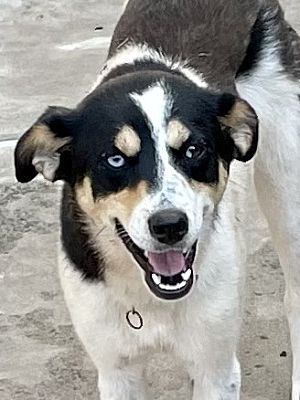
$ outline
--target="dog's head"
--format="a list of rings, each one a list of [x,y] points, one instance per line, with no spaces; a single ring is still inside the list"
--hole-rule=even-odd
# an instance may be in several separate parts
[[[251,159],[256,152],[258,137],[258,126],[256,114],[246,102],[230,94],[213,93],[199,88],[178,76],[168,76],[155,80],[152,73],[141,76],[117,78],[100,86],[93,92],[74,110],[50,107],[19,141],[15,154],[16,177],[20,182],[29,182],[40,172],[47,179],[53,181],[61,179],[69,183],[74,190],[76,199],[83,212],[100,228],[104,226],[114,232],[115,239],[143,271],[147,285],[156,296],[165,299],[179,299],[189,292],[193,284],[193,266],[197,245],[201,246],[226,187],[231,161],[235,159],[245,162]]]

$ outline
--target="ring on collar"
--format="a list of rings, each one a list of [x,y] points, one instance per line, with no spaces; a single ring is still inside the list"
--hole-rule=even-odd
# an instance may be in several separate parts
[[[127,312],[126,316],[126,320],[128,324],[132,329],[136,330],[140,330],[143,328],[144,324],[143,319],[139,312],[136,311],[134,307],[133,309]],[[132,318],[135,321],[133,322],[132,323]]]

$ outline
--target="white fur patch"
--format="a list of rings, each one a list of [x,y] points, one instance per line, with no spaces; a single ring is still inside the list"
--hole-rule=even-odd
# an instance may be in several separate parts
[[[130,44],[128,45],[124,45],[112,58],[108,60],[106,64],[103,68],[96,82],[93,86],[91,92],[95,89],[111,71],[118,67],[126,64],[129,65],[133,65],[137,62],[146,61],[156,63],[160,63],[166,66],[173,71],[179,71],[191,81],[201,88],[207,88],[208,85],[203,75],[188,65],[188,61],[182,61],[178,58],[171,59],[160,52],[155,50],[144,44]]]
[[[158,186],[156,191],[147,197],[137,206],[132,215],[128,230],[129,234],[139,247],[149,251],[157,251],[157,244],[150,235],[148,227],[148,220],[151,215],[159,210],[169,208],[176,208],[182,210],[187,214],[189,222],[189,231],[186,236],[184,245],[186,250],[190,248],[200,236],[200,231],[204,230],[203,227],[203,209],[212,209],[213,205],[208,195],[194,191],[189,183],[181,173],[177,171],[171,161],[168,149],[168,125],[171,114],[173,102],[172,95],[162,81],[155,84],[141,93],[132,93],[130,96],[135,103],[140,109],[144,115],[148,124],[155,147],[157,160],[157,176]]]
[[[273,176],[281,176],[281,171],[273,169],[280,166],[287,168],[295,168],[295,165],[291,165],[294,154],[298,153],[300,145],[300,108],[299,103],[300,87],[298,83],[290,78],[284,71],[280,61],[276,43],[272,43],[263,50],[260,61],[250,76],[240,78],[237,82],[237,88],[242,98],[249,102],[256,112],[260,121],[258,160],[262,160],[263,168],[267,168]]]
[[[171,111],[173,104],[173,99],[171,93],[169,93],[163,82],[158,82],[158,83],[150,87],[140,94],[136,93],[131,94],[130,96],[139,107],[150,123],[153,130],[154,135],[158,138],[160,131],[166,127],[166,120],[170,117]]]
[[[166,88],[163,83],[157,83],[157,84],[149,88],[141,94],[131,94],[130,96],[143,113],[147,119],[149,127],[150,128],[157,152],[158,172],[159,180],[162,181],[164,175],[168,169],[169,163],[169,157],[166,146],[166,131],[168,118],[170,117],[173,103],[173,98]]]
[[[148,293],[142,280],[132,273],[137,267],[129,265],[120,273],[120,261],[116,249],[113,264],[107,266],[105,283],[94,283],[83,281],[81,276],[66,258],[63,251],[59,251],[59,267],[60,277],[66,300],[76,331],[99,371],[99,387],[103,395],[108,391],[122,395],[125,400],[135,399],[135,388],[139,384],[140,374],[132,367],[140,360],[146,364],[147,356],[160,348],[170,348],[174,359],[178,356],[181,361],[181,369],[190,372],[191,376],[201,384],[201,379],[204,374],[208,374],[207,378],[219,378],[212,382],[220,395],[224,393],[223,382],[235,380],[236,371],[231,371],[235,344],[233,338],[239,324],[238,315],[239,311],[238,302],[239,293],[237,285],[240,278],[239,257],[235,250],[234,232],[230,228],[230,221],[225,210],[221,208],[218,226],[218,230],[214,232],[215,238],[206,249],[204,258],[200,257],[197,262],[201,266],[199,278],[192,293],[179,302],[163,302]],[[126,314],[134,306],[143,318],[144,326],[142,330],[136,332],[129,327],[126,321]],[[214,371],[213,367],[220,359],[227,362],[221,362],[216,375],[209,376]],[[140,391],[140,400],[147,400]],[[132,374],[128,376],[128,368],[132,368]],[[111,346],[111,338],[114,338],[114,346]]]
[[[272,33],[270,30],[270,37],[261,54],[261,58],[256,67],[249,76],[240,78],[236,84],[240,95],[252,105],[258,115],[260,123],[259,136],[259,147],[255,167],[255,178],[256,188],[261,207],[268,221],[274,243],[279,255],[281,264],[284,269],[287,289],[286,300],[287,312],[290,328],[290,332],[293,354],[293,377],[292,400],[300,400],[300,342],[299,338],[300,318],[300,309],[299,305],[300,289],[299,249],[300,239],[299,227],[300,223],[299,207],[300,203],[300,109],[299,97],[300,93],[300,82],[286,72],[282,65],[278,45],[272,38]]]

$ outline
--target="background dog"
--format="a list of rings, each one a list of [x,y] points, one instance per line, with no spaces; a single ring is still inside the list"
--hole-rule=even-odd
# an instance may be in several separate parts
[[[268,219],[288,282],[287,300],[295,358],[293,400],[299,399],[297,316],[297,230],[299,225],[295,211],[299,202],[299,132],[299,100],[298,39],[286,23],[277,2],[215,1],[132,1],[128,3],[115,32],[106,64],[93,91],[76,109],[50,108],[21,139],[16,150],[16,173],[19,181],[30,181],[39,171],[50,181],[66,180],[62,208],[62,251],[60,265],[62,284],[75,327],[99,371],[99,387],[103,399],[140,399],[148,397],[141,378],[140,355],[154,346],[168,347],[181,358],[195,382],[194,399],[239,399],[240,373],[235,351],[239,328],[240,294],[243,282],[245,254],[241,232],[246,221],[247,183],[252,179],[252,165],[245,166],[232,160],[248,161],[254,156],[257,146],[258,114],[260,125],[260,143],[254,171],[259,200]],[[126,322],[125,315],[136,309],[145,326],[135,333]],[[115,337],[114,347],[110,346],[110,337]]]

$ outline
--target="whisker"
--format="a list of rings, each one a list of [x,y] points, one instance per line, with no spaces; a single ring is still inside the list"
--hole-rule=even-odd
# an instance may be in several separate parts
[[[105,226],[103,227],[99,230],[95,236],[95,238],[99,238],[97,237],[102,234],[102,232],[107,228]]]

